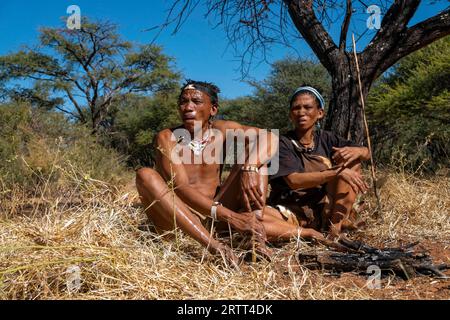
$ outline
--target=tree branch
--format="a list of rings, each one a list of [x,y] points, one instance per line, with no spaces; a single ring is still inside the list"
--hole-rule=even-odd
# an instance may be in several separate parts
[[[422,0],[397,0],[392,5],[387,12],[382,21],[380,29],[361,55],[361,58],[363,62],[371,61],[371,63],[364,63],[364,67],[362,71],[363,77],[376,74],[378,70],[377,66],[389,57],[398,45],[398,43],[401,39],[402,35],[406,31],[408,23],[416,11],[421,1]]]
[[[77,117],[79,120],[85,123],[86,121],[86,119],[79,105],[76,100],[68,89],[64,89],[68,97],[76,109],[79,115],[79,117]]]
[[[76,113],[75,115],[74,113],[64,109],[58,106],[55,106],[55,110],[56,109],[64,113],[68,114],[77,119],[80,121],[81,121],[80,115],[79,117]]]
[[[342,25],[341,30],[339,45],[339,50],[342,54],[345,50],[346,46],[346,42],[349,25],[351,20],[352,10],[352,4],[351,0],[347,0],[346,10],[346,14]]]
[[[373,40],[368,46],[368,48],[374,47],[375,49],[380,47],[386,39],[388,37],[392,38],[396,36],[396,33],[403,31],[406,28],[408,23],[415,13],[421,1],[422,0],[397,0],[391,6],[383,18],[380,29],[375,36]]]
[[[312,4],[312,0],[300,0],[296,1],[292,0],[283,0],[287,7],[292,20],[294,23],[297,29],[310,46],[321,62],[330,73],[333,73],[333,71],[336,66],[333,62],[334,58],[333,56],[338,54],[338,49],[336,45],[321,23],[317,19],[313,10]]]
[[[382,74],[386,70],[400,59],[405,56],[426,46],[434,41],[450,34],[450,9],[447,9],[439,14],[415,25],[407,29],[403,36],[397,44],[395,51],[391,54],[379,64],[378,72],[375,74],[375,78]]]
[[[91,53],[87,59],[86,62],[86,67],[91,65],[91,63],[93,59],[97,53],[97,44],[94,33],[92,32],[88,32],[90,38],[92,43],[92,48],[93,48]]]
[[[393,40],[390,50],[382,50],[378,54],[371,49],[366,49],[362,54],[362,61],[372,61],[366,65],[370,66],[365,68],[364,73],[372,82],[385,71],[399,60],[409,54],[426,46],[436,40],[450,34],[450,8],[437,15],[408,28],[403,29],[402,31],[390,36]]]
[[[87,67],[86,62],[80,57],[78,55],[69,45],[65,45],[60,42],[59,40],[55,39],[54,40],[59,46],[63,48],[67,51],[75,58],[85,71],[90,80],[91,86],[94,87],[97,81],[95,77],[90,71]]]

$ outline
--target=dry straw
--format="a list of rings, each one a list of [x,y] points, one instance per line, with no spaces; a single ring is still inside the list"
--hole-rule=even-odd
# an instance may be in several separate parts
[[[207,254],[200,264],[205,251],[200,245],[179,233],[177,244],[166,236],[153,233],[148,225],[133,184],[117,186],[89,178],[70,167],[55,168],[66,183],[51,183],[44,179],[31,193],[21,188],[0,191],[0,299],[359,299],[382,298],[449,298],[448,290],[431,291],[437,286],[449,286],[448,282],[422,277],[406,282],[389,277],[382,280],[383,290],[368,290],[365,277],[348,274],[338,278],[320,271],[310,271],[298,265],[295,253],[309,245],[299,240],[275,249],[275,257],[272,262],[247,263],[239,270],[228,270],[220,259]],[[387,173],[387,181],[381,193],[384,204],[384,223],[371,219],[374,203],[370,203],[363,215],[368,225],[367,230],[356,235],[375,245],[393,245],[400,241],[429,240],[440,244],[443,249],[450,245],[449,196],[450,179],[443,177],[433,180],[417,179],[406,175]],[[70,287],[68,283],[68,270],[74,266],[80,268],[79,286]],[[444,256],[444,262],[450,263],[449,258]],[[130,173],[127,181],[133,181]],[[245,253],[236,248],[239,254]]]

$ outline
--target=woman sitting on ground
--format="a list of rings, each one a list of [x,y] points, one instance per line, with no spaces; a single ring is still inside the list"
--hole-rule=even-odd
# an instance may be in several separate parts
[[[361,169],[360,161],[370,159],[368,148],[357,145],[330,132],[317,128],[317,124],[324,116],[324,98],[314,87],[302,86],[295,91],[290,100],[289,116],[294,126],[293,130],[284,135],[280,136],[279,151],[279,169],[278,173],[270,177],[271,193],[268,203],[272,207],[269,216],[275,217],[278,213],[279,224],[273,224],[274,230],[267,230],[268,234],[278,233],[281,240],[297,235],[307,238],[321,239],[322,235],[319,231],[329,232],[330,238],[335,239],[340,233],[353,226],[352,207],[359,192],[365,193],[369,189],[361,174]]]

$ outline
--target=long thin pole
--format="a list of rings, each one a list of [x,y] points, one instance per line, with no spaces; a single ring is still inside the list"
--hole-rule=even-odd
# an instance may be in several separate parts
[[[361,82],[360,72],[358,59],[356,49],[356,45],[354,35],[352,32],[353,49],[356,65],[357,75],[360,94],[360,98],[361,102],[363,119],[367,141],[369,151],[370,155],[371,171],[373,187],[375,195],[377,202],[377,207],[376,212],[377,216],[381,207],[381,203],[377,188],[377,183],[375,170],[375,166],[372,153],[371,141],[369,133],[369,129],[366,117],[365,108],[365,103],[363,94],[363,90]]]

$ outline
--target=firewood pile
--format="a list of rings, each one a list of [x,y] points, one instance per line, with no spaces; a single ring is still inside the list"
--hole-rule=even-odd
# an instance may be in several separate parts
[[[435,277],[449,279],[442,271],[446,269],[450,269],[450,265],[435,265],[428,253],[424,251],[418,252],[415,248],[419,242],[410,244],[405,246],[393,248],[375,248],[358,241],[353,241],[343,238],[338,241],[339,249],[325,250],[317,249],[313,251],[303,252],[298,255],[299,262],[303,266],[310,269],[316,269],[327,270],[339,274],[343,272],[355,272],[361,274],[368,274],[368,267],[375,266],[380,268],[382,275],[392,273],[405,279],[409,279],[418,275],[429,275]]]

